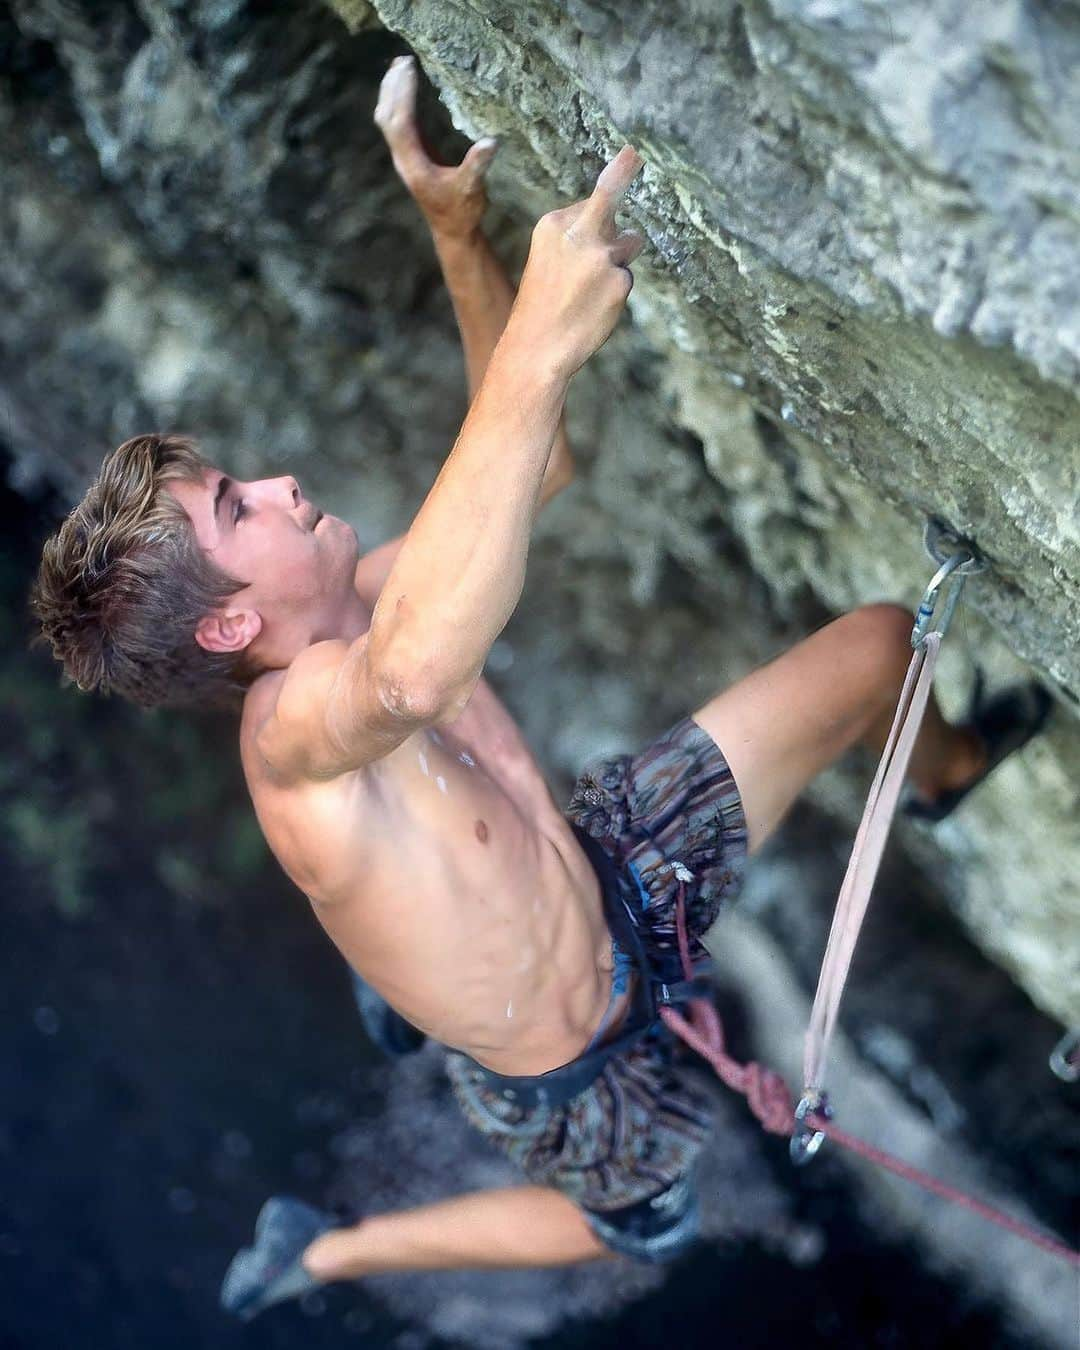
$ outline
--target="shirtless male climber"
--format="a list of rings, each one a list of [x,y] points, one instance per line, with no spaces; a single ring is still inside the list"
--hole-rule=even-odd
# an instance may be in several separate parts
[[[399,172],[429,221],[461,329],[473,401],[456,442],[406,535],[360,557],[353,528],[307,501],[293,477],[238,482],[205,462],[183,436],[139,435],[111,453],[84,499],[46,546],[33,603],[57,657],[82,688],[119,692],[142,704],[204,701],[241,686],[240,754],[256,812],[269,845],[351,967],[410,1025],[448,1047],[451,1082],[468,1118],[520,1163],[530,1184],[459,1196],[404,1212],[367,1215],[351,1227],[290,1197],[270,1200],[224,1281],[223,1304],[244,1317],[317,1284],[394,1270],[552,1265],[620,1253],[647,1260],[670,1259],[695,1238],[694,1162],[709,1129],[709,1103],[655,1016],[680,979],[672,924],[675,879],[686,883],[692,948],[738,891],[745,868],[811,778],[858,743],[881,752],[911,653],[912,613],[897,604],[873,603],[835,620],[707,702],[636,755],[621,754],[588,767],[561,811],[516,724],[481,676],[486,657],[521,597],[530,536],[540,508],[574,476],[561,418],[569,379],[608,338],[625,306],[642,237],[616,228],[615,211],[643,162],[628,145],[601,171],[591,195],[538,221],[517,296],[480,230],[492,143],[477,142],[456,169],[431,162],[415,129],[415,61],[400,57],[385,76],[375,114]],[[1047,697],[1024,685],[950,727],[932,698],[909,768],[914,804],[938,819],[1041,723]]]

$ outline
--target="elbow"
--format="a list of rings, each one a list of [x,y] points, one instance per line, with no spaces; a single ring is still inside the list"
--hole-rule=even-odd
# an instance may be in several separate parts
[[[425,674],[421,662],[409,666],[408,673],[402,673],[402,667],[385,667],[378,685],[380,702],[395,724],[406,722],[418,726],[440,724],[452,721],[464,710],[478,682],[479,675],[463,682],[450,683],[436,674]]]
[[[378,604],[372,622],[364,640],[371,693],[390,725],[400,727],[403,723],[422,724],[438,708],[434,682],[421,677],[422,663],[417,661],[414,654],[403,645],[399,631],[380,622]]]
[[[482,673],[482,664],[465,672],[448,666],[446,650],[434,654],[428,645],[422,647],[405,636],[399,628],[388,636],[384,631],[376,636],[372,625],[372,640],[380,655],[371,662],[377,673],[375,684],[380,704],[395,726],[405,722],[418,726],[452,721],[466,706]]]
[[[405,676],[389,671],[383,671],[377,683],[379,703],[394,724],[410,723],[419,726],[432,723],[440,714],[443,700],[433,685],[421,681],[410,675]]]

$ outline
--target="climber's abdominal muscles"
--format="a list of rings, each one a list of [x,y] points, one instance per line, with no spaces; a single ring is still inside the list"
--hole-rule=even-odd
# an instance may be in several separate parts
[[[486,681],[481,680],[464,712],[450,724],[418,731],[389,755],[358,772],[285,790],[248,776],[261,826],[280,863],[312,902],[315,914],[346,960],[408,1020],[433,1038],[507,1074],[537,1074],[571,1060],[585,1048],[607,1005],[612,957],[597,877],[554,800],[527,744]]]

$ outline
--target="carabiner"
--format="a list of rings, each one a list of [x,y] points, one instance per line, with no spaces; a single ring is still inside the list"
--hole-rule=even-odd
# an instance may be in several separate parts
[[[828,1119],[832,1114],[828,1104],[827,1095],[823,1092],[806,1090],[801,1098],[795,1111],[796,1126],[789,1143],[789,1155],[792,1163],[797,1166],[803,1166],[810,1162],[819,1150],[826,1137],[824,1132],[814,1129],[805,1123],[808,1115],[815,1114]]]
[[[929,630],[936,606],[938,589],[951,578],[952,583],[942,617],[936,631],[945,636],[961,594],[966,576],[983,571],[987,564],[972,544],[954,533],[942,521],[932,518],[927,523],[924,533],[924,546],[931,559],[940,565],[927,587],[917,612],[911,636],[911,646],[916,649]],[[951,552],[943,545],[953,545]]]
[[[1080,1080],[1080,1025],[1066,1032],[1055,1046],[1049,1057],[1049,1068],[1060,1079],[1067,1082],[1075,1082]]]
[[[916,649],[928,632],[937,602],[937,593],[940,585],[963,565],[958,555],[954,555],[941,566],[929,584],[917,611],[911,638],[911,646]],[[944,637],[961,593],[965,578],[962,573],[955,577],[950,589],[943,615],[936,630]]]

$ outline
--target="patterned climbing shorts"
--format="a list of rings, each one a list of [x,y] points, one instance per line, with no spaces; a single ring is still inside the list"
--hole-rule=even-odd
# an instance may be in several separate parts
[[[694,1166],[711,1124],[710,1098],[697,1076],[702,1071],[660,1023],[627,1049],[611,1056],[593,1084],[562,1106],[517,1107],[487,1083],[465,1056],[452,1053],[447,1061],[451,1082],[468,1119],[521,1166],[530,1181],[558,1188],[580,1206],[599,1237],[614,1251],[648,1261],[669,1260],[691,1245],[698,1232]],[[662,980],[681,980],[674,915],[678,884],[673,864],[678,861],[694,875],[686,889],[688,930],[693,957],[706,955],[699,939],[740,890],[746,861],[746,825],[741,798],[725,758],[709,735],[687,716],[636,756],[622,755],[590,765],[575,785],[566,815],[593,837],[614,860],[625,900],[635,914],[647,960]]]

